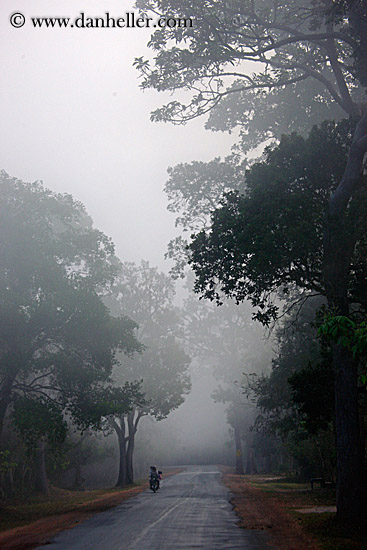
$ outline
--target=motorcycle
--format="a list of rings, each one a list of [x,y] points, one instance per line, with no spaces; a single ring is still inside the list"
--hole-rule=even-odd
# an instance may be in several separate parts
[[[151,474],[150,481],[150,488],[154,493],[158,490],[160,485],[160,481],[162,473],[161,471],[158,471],[158,473],[155,473]]]
[[[158,474],[154,474],[151,478],[150,483],[150,489],[155,493],[159,488],[159,479]]]

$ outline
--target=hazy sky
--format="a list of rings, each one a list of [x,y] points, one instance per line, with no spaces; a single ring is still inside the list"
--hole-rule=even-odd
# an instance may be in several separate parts
[[[0,166],[10,174],[26,181],[40,179],[52,190],[71,193],[85,204],[97,227],[113,238],[120,259],[138,261],[143,258],[167,270],[163,257],[168,240],[174,236],[174,216],[166,211],[167,202],[163,191],[167,167],[183,161],[206,160],[229,151],[231,139],[226,135],[203,130],[203,120],[197,120],[184,127],[150,123],[149,112],[169,97],[150,91],[144,93],[140,90],[137,72],[132,66],[134,57],[144,55],[149,34],[144,29],[34,29],[28,20],[23,28],[12,28],[8,17],[15,12],[22,12],[26,18],[37,16],[56,16],[75,17],[82,11],[91,16],[103,15],[107,10],[115,17],[132,10],[133,2],[126,0],[57,0],[2,0],[0,29],[1,35],[0,55],[2,74],[0,94],[1,135]]]

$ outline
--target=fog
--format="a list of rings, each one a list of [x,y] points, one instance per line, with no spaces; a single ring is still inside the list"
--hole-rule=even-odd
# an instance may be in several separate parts
[[[196,463],[197,464],[231,462],[233,451],[233,438],[226,420],[225,406],[215,403],[211,396],[213,391],[217,383],[209,373],[200,371],[192,372],[193,389],[186,399],[184,405],[170,414],[166,420],[156,424],[154,433],[157,433],[159,453],[155,461],[164,465]],[[167,450],[169,454],[167,461]],[[174,446],[171,439],[173,438]]]
[[[135,57],[149,54],[146,44],[149,38],[149,29],[35,29],[27,25],[18,29],[11,27],[7,17],[15,11],[14,1],[6,0],[2,3],[1,38],[2,46],[0,56],[4,79],[0,89],[1,137],[0,164],[8,173],[26,181],[43,180],[46,186],[55,191],[70,193],[84,203],[96,226],[113,238],[119,258],[138,262],[143,258],[167,271],[167,265],[163,258],[167,243],[174,231],[174,219],[166,210],[166,199],[163,193],[167,167],[185,161],[210,159],[229,152],[233,138],[225,134],[204,131],[202,120],[196,120],[184,127],[150,123],[150,112],[161,104],[168,95],[140,90],[137,71],[132,65]],[[76,16],[83,10],[91,16],[103,15],[105,11],[118,15],[132,10],[133,2],[122,0],[89,1],[87,6],[68,0],[62,2],[62,7],[46,0],[19,0],[15,9],[27,16],[59,16]]]
[[[30,24],[18,29],[9,24],[8,17],[15,9],[27,16],[76,16],[82,9],[94,17],[107,11],[119,15],[132,8],[133,2],[119,0],[89,1],[86,6],[71,0],[58,3],[47,0],[19,0],[15,6],[13,0],[4,0],[2,4],[1,37],[2,48],[0,54],[3,78],[0,92],[1,134],[0,167],[12,176],[28,182],[40,180],[52,191],[71,194],[85,205],[96,227],[111,237],[116,246],[116,254],[123,261],[139,262],[143,259],[167,273],[170,265],[164,258],[168,241],[175,236],[174,216],[167,211],[167,199],[163,192],[169,166],[194,160],[208,161],[214,157],[228,154],[235,138],[231,135],[206,131],[203,120],[195,120],[184,126],[151,123],[149,114],[169,96],[140,90],[137,72],[132,65],[135,56],[151,55],[145,46],[150,32],[144,29],[33,29]],[[234,444],[232,434],[226,419],[226,405],[214,402],[212,392],[219,385],[210,369],[196,365],[192,373],[192,390],[181,406],[160,422],[144,417],[137,441],[136,458],[137,471],[141,474],[151,461],[165,465],[214,462],[233,463]]]

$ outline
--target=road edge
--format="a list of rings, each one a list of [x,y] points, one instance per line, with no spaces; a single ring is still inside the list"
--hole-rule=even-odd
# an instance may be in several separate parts
[[[30,550],[42,545],[48,544],[55,535],[62,531],[70,529],[82,523],[94,515],[117,506],[126,500],[132,498],[148,489],[150,483],[146,482],[138,486],[127,489],[123,489],[119,492],[113,494],[109,493],[104,496],[88,502],[77,505],[74,511],[45,517],[35,521],[30,522],[25,525],[7,530],[0,533],[0,546],[2,550]],[[172,477],[184,470],[181,468],[165,473],[164,478]]]

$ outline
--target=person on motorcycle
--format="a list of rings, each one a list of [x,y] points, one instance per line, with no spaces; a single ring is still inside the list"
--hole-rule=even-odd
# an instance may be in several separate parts
[[[149,479],[150,485],[150,489],[155,491],[155,490],[159,489],[159,484],[161,477],[161,472],[157,472],[157,470],[156,466],[150,466]]]

